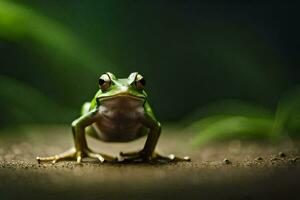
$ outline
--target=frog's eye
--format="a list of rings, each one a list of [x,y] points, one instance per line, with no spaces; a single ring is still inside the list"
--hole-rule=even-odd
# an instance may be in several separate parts
[[[135,84],[136,88],[140,90],[144,89],[146,82],[142,75],[138,74],[137,75],[135,79]]]
[[[111,83],[111,80],[108,74],[104,73],[106,74],[101,75],[99,79],[99,86],[101,90],[106,90],[110,87]]]

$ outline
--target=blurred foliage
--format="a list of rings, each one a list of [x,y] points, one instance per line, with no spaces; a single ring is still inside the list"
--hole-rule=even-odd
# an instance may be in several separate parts
[[[299,89],[294,89],[280,96],[285,91],[299,83],[299,69],[298,49],[300,29],[295,25],[299,20],[297,3],[265,3],[219,3],[184,1],[170,3],[161,1],[86,1],[76,0],[72,1],[32,0],[0,0],[0,102],[2,113],[0,120],[0,127],[28,123],[68,123],[78,116],[81,104],[91,99],[98,88],[97,81],[99,75],[106,71],[111,71],[119,77],[127,77],[130,72],[137,71],[142,72],[147,81],[147,92],[158,118],[164,122],[182,121],[198,134],[195,143],[199,145],[212,140],[231,138],[262,138],[274,140],[285,135],[299,135],[300,128]],[[239,100],[221,100],[223,99],[241,99]]]
[[[70,116],[74,116],[75,110],[70,108],[76,100],[69,100],[66,95],[75,96],[80,88],[84,88],[89,81],[82,81],[83,78],[87,79],[90,74],[95,74],[97,67],[99,70],[99,55],[96,60],[96,55],[80,41],[80,39],[64,26],[38,13],[28,7],[10,1],[0,0],[0,38],[4,39],[1,44],[3,56],[1,74],[6,74],[1,76],[0,81],[1,88],[0,92],[3,114],[0,121],[0,125],[8,125],[13,123],[54,122],[60,122],[71,121]],[[55,102],[51,98],[59,98],[65,100],[65,104],[61,106],[61,102]],[[38,62],[26,63],[28,57]],[[13,46],[13,54],[9,55],[11,46]],[[75,82],[71,77],[78,78]],[[38,63],[40,59],[43,63]],[[82,83],[78,86],[78,81]],[[4,55],[8,52],[8,56]]]
[[[202,108],[201,111],[196,111],[197,115],[202,115],[201,120],[196,120],[196,115],[192,115],[190,118],[195,120],[187,129],[199,133],[193,142],[195,146],[200,146],[208,142],[212,141],[228,139],[263,139],[271,141],[276,141],[287,136],[299,136],[300,128],[300,88],[297,87],[285,93],[279,101],[277,109],[275,113],[261,106],[256,106],[239,101],[228,100]]]
[[[9,119],[13,118],[15,123],[23,123],[25,118],[26,119],[32,122],[38,119],[41,122],[47,123],[51,122],[48,118],[52,119],[61,120],[69,116],[70,110],[57,104],[35,89],[16,80],[10,79],[6,77],[0,76],[0,96],[1,100],[6,106],[2,111],[5,113],[9,113],[0,118],[1,119],[0,123],[3,124],[10,123]]]
[[[17,41],[27,40],[35,42],[45,47],[51,49],[46,53],[52,54],[57,57],[62,56],[64,61],[76,62],[81,65],[73,65],[73,68],[80,67],[83,65],[86,70],[93,70],[95,71],[96,59],[92,52],[80,42],[78,38],[75,37],[73,33],[62,25],[53,21],[29,8],[6,0],[0,0],[0,36],[8,40]]]

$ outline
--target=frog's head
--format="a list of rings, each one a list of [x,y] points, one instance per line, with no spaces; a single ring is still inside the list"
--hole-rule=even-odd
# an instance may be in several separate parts
[[[144,90],[145,84],[145,80],[142,75],[137,72],[134,72],[130,74],[128,78],[122,79],[117,79],[115,75],[109,72],[102,74],[99,79],[99,85],[100,91],[97,93],[96,98],[101,101],[102,100],[119,97],[127,97],[145,101],[145,100],[147,96],[146,92]]]

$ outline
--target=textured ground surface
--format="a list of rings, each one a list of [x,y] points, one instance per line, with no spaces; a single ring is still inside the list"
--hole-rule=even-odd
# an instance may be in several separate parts
[[[34,158],[39,155],[49,155],[63,151],[72,145],[72,137],[69,130],[65,127],[44,127],[32,128],[20,129],[20,134],[8,131],[0,132],[0,199],[130,199],[191,199],[275,199],[300,199],[300,195],[298,189],[300,185],[300,165],[299,142],[287,140],[277,145],[262,143],[232,141],[220,144],[209,145],[201,148],[191,148],[190,143],[192,135],[187,133],[179,133],[174,129],[165,129],[159,143],[158,149],[164,154],[173,153],[183,156],[188,155],[192,158],[193,162],[170,164],[113,164],[109,163],[101,164],[92,160],[88,160],[83,164],[79,165],[72,162],[62,162],[55,164],[37,164]],[[123,144],[108,144],[89,139],[88,142],[93,149],[110,154],[117,155],[119,151],[132,150],[142,147],[144,140]],[[224,161],[226,157],[228,161]]]

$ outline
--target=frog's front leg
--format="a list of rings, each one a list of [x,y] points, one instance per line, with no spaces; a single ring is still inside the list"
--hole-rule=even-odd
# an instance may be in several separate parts
[[[85,135],[85,128],[95,122],[98,118],[98,110],[94,109],[72,122],[72,128],[73,138],[74,136],[75,147],[60,154],[52,156],[46,157],[38,157],[36,158],[39,163],[43,161],[51,161],[54,163],[61,160],[68,160],[73,159],[80,163],[84,157],[88,157],[97,159],[101,162],[108,161],[113,161],[117,159],[118,158],[112,157],[107,155],[94,152],[88,148]]]
[[[168,156],[163,156],[155,152],[155,148],[157,144],[159,137],[161,133],[161,124],[152,117],[150,115],[146,114],[141,120],[141,122],[145,127],[149,128],[149,132],[143,149],[139,151],[133,152],[128,152],[126,153],[120,152],[120,154],[124,159],[125,162],[129,161],[138,162],[144,162],[161,161],[165,162],[176,161],[190,161],[190,157],[185,157],[183,158],[177,157],[172,154]]]

